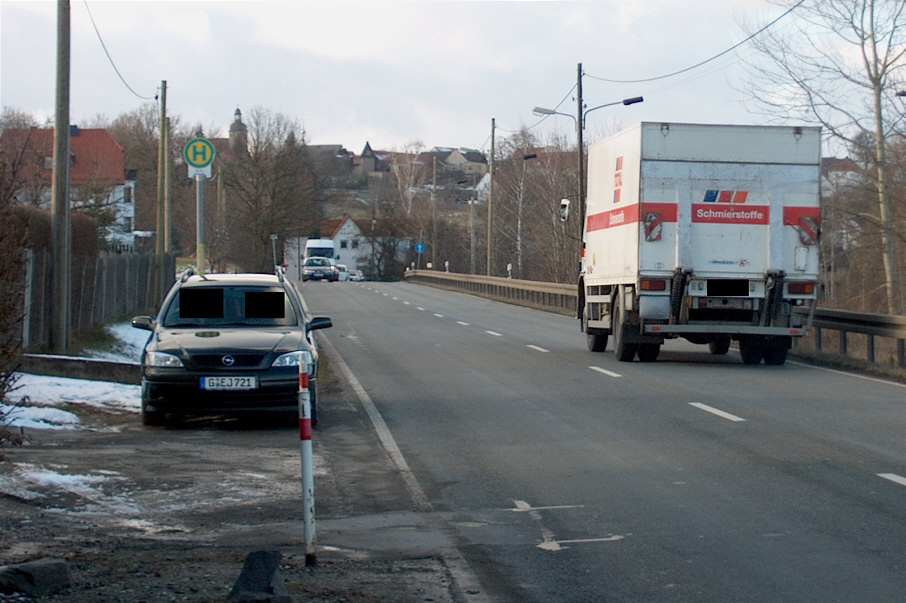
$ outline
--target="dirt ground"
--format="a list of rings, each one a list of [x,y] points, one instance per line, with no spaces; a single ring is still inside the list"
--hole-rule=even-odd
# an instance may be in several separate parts
[[[250,422],[221,418],[198,420],[167,429],[142,427],[137,414],[68,407],[82,418],[83,427],[73,431],[31,431],[27,446],[3,449],[7,460],[0,463],[0,566],[52,556],[69,562],[73,585],[68,591],[38,599],[51,602],[223,601],[231,590],[249,553],[267,548],[282,553],[281,575],[294,601],[462,601],[442,553],[451,543],[416,512],[400,479],[373,434],[365,414],[336,381],[321,384],[320,423],[314,434],[317,563],[306,567],[302,520],[300,446],[297,426],[266,421]]]

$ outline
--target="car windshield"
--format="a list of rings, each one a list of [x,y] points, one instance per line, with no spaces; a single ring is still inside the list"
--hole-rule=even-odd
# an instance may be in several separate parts
[[[329,260],[325,258],[310,258],[305,260],[305,266],[312,267],[328,267],[332,265]]]
[[[214,327],[237,326],[297,326],[298,321],[290,299],[281,288],[242,287],[182,287],[172,299],[166,311],[162,322],[164,327],[193,326],[209,326]]]

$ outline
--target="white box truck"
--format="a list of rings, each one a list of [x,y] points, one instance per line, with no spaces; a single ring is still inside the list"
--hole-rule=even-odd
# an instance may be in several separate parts
[[[694,343],[709,344],[712,353],[726,354],[732,340],[736,340],[744,363],[784,364],[793,339],[804,334],[802,316],[792,312],[795,306],[814,306],[819,270],[820,181],[821,133],[818,127],[740,126],[645,122],[588,147],[587,197],[577,309],[590,351],[604,351],[610,335],[616,356],[622,361],[655,361],[665,339],[682,337]]]

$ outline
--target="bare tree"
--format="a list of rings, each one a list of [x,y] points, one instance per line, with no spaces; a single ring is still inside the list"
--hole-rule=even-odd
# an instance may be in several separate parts
[[[400,152],[395,152],[391,155],[390,162],[391,171],[393,175],[400,201],[405,211],[407,218],[411,216],[417,187],[423,187],[427,180],[427,167],[419,162],[418,157],[425,146],[419,141],[409,142]]]
[[[297,123],[282,115],[260,108],[254,108],[250,113],[248,128],[248,146],[227,160],[224,169],[224,183],[227,191],[228,223],[233,250],[232,261],[246,269],[270,272],[272,263],[272,246],[270,235],[275,234],[282,240],[294,235],[303,221],[317,217],[317,193],[315,181],[305,149],[304,133]]]
[[[764,112],[780,120],[804,120],[821,125],[830,138],[850,151],[860,153],[867,162],[866,177],[876,196],[876,213],[870,216],[879,232],[888,313],[897,314],[903,311],[901,277],[898,266],[887,151],[889,137],[903,124],[902,107],[898,105],[896,94],[903,80],[904,58],[906,51],[906,0],[786,0],[778,4],[794,6],[792,31],[770,30],[752,40],[758,58],[750,61],[750,94]]]

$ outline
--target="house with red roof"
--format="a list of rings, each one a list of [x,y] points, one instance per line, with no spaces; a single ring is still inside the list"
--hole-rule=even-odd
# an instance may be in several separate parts
[[[135,247],[134,221],[135,215],[135,171],[125,171],[124,151],[106,129],[81,129],[76,126],[70,126],[69,188],[70,208],[74,211],[82,211],[98,218],[104,229],[102,235],[110,249],[121,251],[133,251]],[[10,129],[4,132],[1,144],[8,153],[13,152],[19,159],[14,198],[17,203],[49,209],[51,205],[54,144],[54,129],[29,128],[25,129]]]

